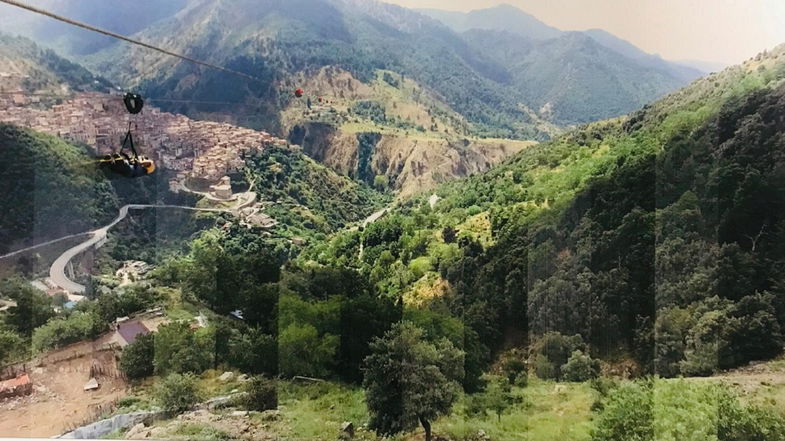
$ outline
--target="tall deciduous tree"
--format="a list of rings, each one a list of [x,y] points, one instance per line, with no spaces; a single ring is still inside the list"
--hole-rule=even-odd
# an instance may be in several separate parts
[[[431,422],[441,415],[448,414],[458,395],[463,374],[463,352],[444,339],[434,344],[425,340],[423,331],[409,322],[402,322],[397,324],[381,338],[375,340],[371,345],[372,354],[365,359],[366,370],[363,384],[366,391],[366,400],[371,415],[370,426],[379,433],[389,435],[413,429],[420,423],[424,429],[426,441],[431,441]]]

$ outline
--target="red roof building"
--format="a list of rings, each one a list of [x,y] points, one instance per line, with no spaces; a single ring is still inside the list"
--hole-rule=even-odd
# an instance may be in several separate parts
[[[32,383],[27,373],[26,373],[13,379],[7,380],[0,382],[0,399],[24,395],[28,395],[32,393]]]

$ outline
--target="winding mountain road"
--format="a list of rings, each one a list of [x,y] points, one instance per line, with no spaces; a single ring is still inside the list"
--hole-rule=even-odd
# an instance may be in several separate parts
[[[54,244],[63,241],[70,239],[75,238],[89,234],[91,232],[83,232],[62,237],[52,240],[44,242],[25,248],[14,251],[4,255],[0,255],[0,260],[11,257],[39,248]]]
[[[93,231],[70,236],[52,242],[63,240],[67,238],[83,235],[91,235],[89,239],[67,250],[56,259],[50,268],[49,277],[51,283],[64,289],[72,294],[81,294],[85,292],[86,287],[71,280],[67,277],[65,271],[68,264],[73,258],[85,251],[96,245],[106,238],[109,230],[127,217],[129,210],[156,209],[164,208],[167,209],[179,209],[192,211],[228,213],[233,211],[226,209],[216,209],[200,208],[172,205],[158,205],[130,204],[121,207],[118,216],[109,224],[103,227]],[[44,244],[40,244],[36,246],[41,246]]]

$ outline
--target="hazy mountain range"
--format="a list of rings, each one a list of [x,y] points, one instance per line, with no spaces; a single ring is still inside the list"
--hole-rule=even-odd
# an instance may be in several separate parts
[[[542,122],[562,126],[582,123],[624,114],[697,78],[702,72],[652,56],[599,29],[582,33],[562,32],[509,5],[465,14],[411,10],[374,1],[344,0],[243,0],[229,1],[183,0],[129,5],[118,0],[77,2],[42,0],[36,3],[65,15],[137,37],[155,44],[249,73],[261,79],[258,85],[204,70],[155,53],[53,23],[49,20],[14,20],[7,13],[3,29],[26,33],[42,44],[56,48],[120,85],[165,98],[224,101],[253,107],[258,115],[256,124],[274,131],[281,125],[277,109],[287,101],[298,76],[329,65],[344,69],[363,82],[369,82],[378,68],[396,72],[415,82],[469,122],[471,134],[523,138],[543,138],[549,135]],[[235,114],[237,106],[215,107],[181,106],[178,110],[193,114],[201,112]]]

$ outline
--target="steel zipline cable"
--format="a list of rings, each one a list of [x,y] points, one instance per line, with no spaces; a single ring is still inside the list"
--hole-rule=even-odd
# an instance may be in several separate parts
[[[62,16],[46,10],[36,7],[14,0],[0,0],[0,2],[36,13],[78,27],[123,41],[155,51],[215,70],[239,76],[254,81],[261,82],[261,80],[250,75],[237,71],[219,66],[180,54],[137,40],[106,30]]]
[[[196,104],[229,105],[238,106],[250,106],[254,104],[236,102],[222,101],[190,100],[161,98],[145,98],[146,101],[155,103]],[[75,98],[66,93],[56,94],[58,93],[52,93],[27,92],[21,91],[0,91],[0,96],[9,96],[22,95],[26,97],[35,97],[61,99],[65,100]],[[118,95],[97,91],[73,91],[72,94],[87,93],[100,93],[106,96],[91,96],[90,99],[99,99],[110,100],[122,98],[122,94]]]

